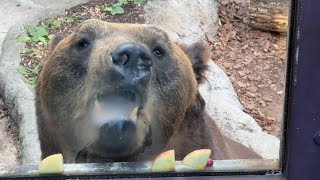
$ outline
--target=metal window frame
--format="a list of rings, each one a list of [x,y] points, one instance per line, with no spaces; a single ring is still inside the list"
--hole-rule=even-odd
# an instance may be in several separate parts
[[[320,0],[291,0],[291,7],[288,39],[286,92],[285,95],[283,133],[281,149],[281,170],[277,171],[267,170],[239,172],[192,172],[184,173],[134,174],[92,175],[86,174],[74,176],[62,175],[64,176],[41,176],[40,179],[63,179],[67,178],[88,179],[111,179],[136,178],[148,180],[165,180],[169,179],[184,180],[207,180],[212,179],[231,180],[235,179],[246,180],[255,179],[259,180],[266,179],[282,179],[299,180],[308,179],[306,180],[320,179],[320,173],[315,170],[320,166],[320,146],[314,140],[314,136],[320,129],[320,95],[316,92],[320,92],[320,84],[315,81],[317,77],[320,77],[320,47],[317,42],[320,42],[320,20],[311,20],[315,17],[320,17]],[[29,179],[38,179],[39,176],[30,177],[30,176],[11,177],[14,178]],[[319,60],[317,63],[317,56]]]

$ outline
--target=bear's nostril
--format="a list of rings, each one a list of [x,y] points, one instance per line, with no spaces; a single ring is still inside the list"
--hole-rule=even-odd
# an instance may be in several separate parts
[[[136,71],[134,70],[139,69],[142,67],[147,68],[151,66],[152,66],[152,60],[150,55],[147,49],[142,46],[138,44],[132,43],[124,43],[119,45],[111,55],[112,63],[118,66],[117,68],[121,68],[122,71],[128,70],[129,71]]]
[[[129,58],[129,55],[127,53],[124,53],[120,54],[112,58],[113,63],[117,65],[125,65],[127,62]]]
[[[151,58],[147,57],[142,57],[140,58],[139,59],[137,64],[137,68],[140,70],[145,70],[149,69],[152,65],[152,63]]]

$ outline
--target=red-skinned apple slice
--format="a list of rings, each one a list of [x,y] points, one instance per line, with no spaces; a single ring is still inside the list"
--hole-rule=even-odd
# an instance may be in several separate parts
[[[211,154],[211,150],[209,149],[199,149],[201,150],[196,150],[190,153],[182,160],[182,164],[186,166],[190,167],[194,169],[200,170],[204,170],[206,166],[208,159],[209,158]]]

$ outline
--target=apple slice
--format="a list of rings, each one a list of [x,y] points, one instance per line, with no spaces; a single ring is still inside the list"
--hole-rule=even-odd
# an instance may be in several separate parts
[[[169,151],[164,152],[157,156],[153,162],[152,168],[152,172],[161,172],[174,171],[175,167],[175,154],[174,150],[167,150]]]
[[[186,166],[190,167],[194,169],[200,170],[204,170],[206,166],[208,158],[209,158],[211,154],[211,150],[209,149],[199,149],[201,150],[196,150],[190,153],[182,160],[182,164]]]
[[[57,154],[51,155],[42,160],[39,165],[39,174],[62,174],[64,172],[63,163],[63,157],[61,153]]]

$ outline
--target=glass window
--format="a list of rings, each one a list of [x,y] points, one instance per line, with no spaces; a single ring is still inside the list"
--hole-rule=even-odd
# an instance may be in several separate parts
[[[112,174],[208,172],[248,172],[265,171],[280,172],[280,153],[282,134],[284,98],[286,89],[287,37],[289,2],[280,0],[271,2],[260,0],[228,0],[210,1],[201,3],[184,0],[179,1],[125,0],[108,1],[98,0],[80,4],[63,4],[65,11],[52,13],[49,7],[42,16],[12,27],[8,34],[19,32],[12,41],[16,46],[10,46],[5,42],[3,46],[4,77],[16,80],[14,85],[9,81],[0,93],[0,143],[5,144],[0,150],[0,176],[21,175],[33,175],[53,173],[73,175],[94,174]],[[15,12],[15,8],[25,8],[21,13],[35,13],[28,9],[29,5],[7,2],[0,9],[5,7],[9,13]],[[14,57],[9,57],[12,52],[20,55],[16,62],[10,63]],[[22,19],[14,19],[14,23],[20,23]]]

